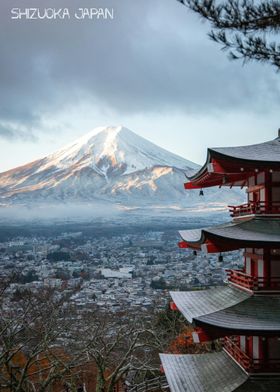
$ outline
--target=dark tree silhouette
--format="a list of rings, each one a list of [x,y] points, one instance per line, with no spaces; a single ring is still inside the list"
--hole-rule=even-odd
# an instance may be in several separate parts
[[[229,57],[234,60],[241,59],[245,62],[252,60],[268,63],[276,67],[278,71],[280,68],[280,46],[279,42],[280,22],[280,1],[271,0],[267,1],[242,0],[230,0],[226,1],[208,0],[176,0],[200,15],[204,19],[208,20],[211,24],[212,29],[209,34],[210,38],[216,42],[222,45],[222,49],[229,51]]]

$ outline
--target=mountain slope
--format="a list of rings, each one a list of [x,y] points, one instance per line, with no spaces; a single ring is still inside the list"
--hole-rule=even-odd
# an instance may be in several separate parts
[[[2,204],[31,203],[68,202],[85,201],[96,202],[100,200],[127,204],[142,205],[162,203],[173,204],[193,205],[201,203],[196,192],[185,192],[183,186],[185,175],[189,175],[200,167],[195,164],[163,149],[123,127],[99,127],[79,139],[56,152],[44,158],[0,174],[0,199]],[[220,191],[210,190],[205,201],[219,203],[226,203],[237,197],[231,192],[224,193]]]

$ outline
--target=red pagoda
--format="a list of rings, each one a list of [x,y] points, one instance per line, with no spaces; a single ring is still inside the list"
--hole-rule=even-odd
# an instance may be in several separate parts
[[[245,187],[247,194],[247,204],[229,207],[232,219],[230,223],[198,230],[187,230],[179,232],[182,240],[178,245],[182,248],[187,248],[208,253],[221,253],[227,251],[244,249],[244,266],[242,270],[227,270],[228,282],[223,286],[199,291],[171,292],[173,308],[179,309],[188,322],[194,325],[193,341],[197,343],[221,339],[223,343],[223,351],[204,354],[182,355],[160,354],[162,363],[171,392],[229,392],[233,391],[244,392],[267,392],[280,391],[280,130],[278,137],[274,140],[260,144],[238,147],[208,149],[206,164],[185,184],[185,189],[200,189],[214,186]]]

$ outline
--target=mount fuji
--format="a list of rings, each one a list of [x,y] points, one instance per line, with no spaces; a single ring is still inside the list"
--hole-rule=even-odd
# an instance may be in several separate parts
[[[231,190],[224,191],[217,189],[208,189],[204,198],[199,198],[197,190],[186,192],[183,185],[188,175],[199,169],[198,165],[180,157],[154,144],[122,126],[116,127],[99,127],[72,143],[52,154],[43,158],[0,174],[0,202],[1,206],[22,205],[72,203],[79,203],[88,202],[95,204],[102,202],[132,206],[162,205],[192,207],[207,203],[225,205],[233,200],[242,199],[241,193]]]

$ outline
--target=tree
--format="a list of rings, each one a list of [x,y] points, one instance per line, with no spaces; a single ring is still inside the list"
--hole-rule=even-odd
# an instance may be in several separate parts
[[[148,325],[139,318],[130,317],[129,313],[124,313],[115,315],[109,314],[104,314],[97,311],[95,312],[89,312],[83,315],[83,326],[79,329],[75,329],[76,333],[73,337],[72,352],[78,352],[82,349],[88,359],[94,363],[96,367],[96,392],[113,392],[118,384],[122,381],[127,374],[132,372],[137,373],[158,370],[152,365],[155,345],[153,343],[154,331],[150,330]]]
[[[17,301],[9,302],[9,296],[5,295],[6,287],[0,289],[0,390],[7,392],[29,392],[33,391],[44,392],[48,390],[52,386],[59,382],[62,386],[65,380],[72,379],[74,369],[82,358],[81,352],[75,356],[69,356],[58,344],[69,328],[69,321],[64,304],[65,304],[65,298],[58,299],[53,292],[43,290],[37,295],[27,292]]]
[[[267,1],[262,0],[258,1],[248,0],[230,0],[222,2],[215,0],[176,0],[197,13],[204,19],[208,20],[211,24],[212,29],[209,35],[212,40],[222,45],[222,50],[228,50],[230,59],[241,59],[245,62],[252,60],[268,63],[276,67],[278,71],[280,68],[280,46],[277,40],[280,29],[280,1],[271,0]]]
[[[151,287],[152,288],[156,290],[160,289],[164,289],[163,290],[167,288],[167,284],[163,277],[160,277],[160,278],[156,280],[152,280],[150,285]]]
[[[70,254],[67,252],[61,251],[58,251],[50,253],[47,255],[47,259],[51,262],[65,261],[66,259],[67,261],[71,260]]]
[[[151,330],[155,331],[154,340],[157,346],[157,352],[165,352],[169,351],[170,344],[183,332],[186,326],[186,320],[179,311],[175,311],[171,310],[169,304],[168,304],[164,310],[157,311],[157,306],[155,306],[154,314],[155,312],[154,324]]]
[[[9,282],[0,281],[0,392],[75,392],[79,391],[104,392],[113,392],[127,378],[134,384],[159,376],[159,359],[158,352],[166,352],[177,335],[185,330],[185,318],[178,312],[171,311],[168,306],[165,310],[159,310],[161,299],[146,316],[139,315],[131,309],[118,312],[108,313],[96,306],[80,309],[71,304],[70,299],[73,293],[67,290],[65,295],[60,291],[41,289],[36,292],[18,290],[12,293],[10,284],[16,278],[12,276]]]
[[[211,343],[204,343],[198,344],[193,342],[192,332],[193,333],[194,332],[194,328],[192,326],[188,325],[183,328],[181,332],[170,344],[168,351],[174,354],[192,354],[205,353],[210,352],[212,347]]]
[[[192,334],[194,331],[194,327],[186,321],[185,317],[178,311],[171,310],[168,305],[166,309],[157,313],[156,323],[153,329],[156,333],[153,340],[158,344],[158,351],[163,352],[168,352],[174,354],[191,354],[204,353],[212,351],[214,346],[215,350],[221,350],[220,342],[208,342],[200,344],[194,343]]]
[[[135,375],[142,381],[148,372],[153,375],[159,370],[157,350],[156,334],[150,321],[135,317],[129,312],[118,314],[106,314],[95,307],[90,310],[81,312],[69,303],[69,297],[72,293],[64,294],[56,291],[43,289],[35,293],[27,290],[12,294],[7,291],[9,283],[4,285],[0,284],[0,390],[4,392],[46,392],[50,390],[54,392],[76,392],[81,389],[83,384],[87,385],[87,390],[99,392],[112,392],[123,380],[128,373]]]
[[[37,281],[39,279],[38,276],[34,270],[29,270],[26,275],[22,275],[22,283],[30,283],[34,281]]]

